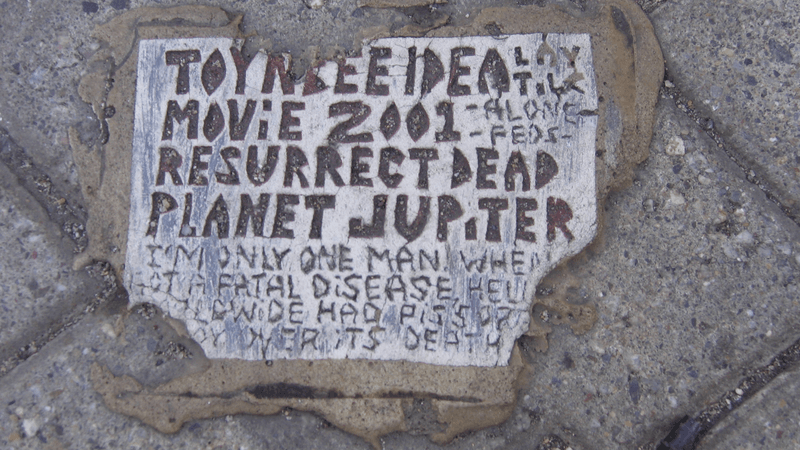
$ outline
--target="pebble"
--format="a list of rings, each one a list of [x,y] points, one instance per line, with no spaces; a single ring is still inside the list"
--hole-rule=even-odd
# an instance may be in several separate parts
[[[682,138],[678,136],[673,136],[668,142],[665,151],[667,155],[674,156],[681,156],[685,154],[685,144]]]
[[[775,247],[782,253],[787,256],[791,255],[792,251],[792,247],[790,243],[786,242],[781,242],[783,243],[777,243]]]
[[[24,431],[26,437],[30,437],[34,436],[39,431],[40,425],[37,419],[33,418],[34,419],[24,419],[23,422],[22,427]]]
[[[738,253],[729,242],[724,242],[722,245],[722,249],[724,254],[728,257],[732,259],[739,260],[740,256]]]
[[[746,245],[751,245],[755,242],[754,237],[749,231],[746,230],[736,235],[735,240],[739,243]]]
[[[685,204],[685,199],[682,194],[679,193],[674,191],[670,191],[669,196],[669,203],[675,206],[679,206]]]
[[[117,335],[112,325],[108,323],[103,323],[101,326],[101,330],[109,337],[114,340],[117,336]]]

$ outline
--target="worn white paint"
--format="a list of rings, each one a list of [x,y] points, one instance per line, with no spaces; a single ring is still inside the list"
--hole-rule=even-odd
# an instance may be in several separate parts
[[[344,61],[356,70],[342,81],[356,86],[357,93],[334,93],[339,64],[327,61],[312,70],[320,80],[320,92],[302,95],[308,74],[295,85],[293,94],[283,93],[277,75],[272,93],[262,93],[268,55],[258,53],[247,69],[245,93],[236,95],[237,72],[230,49],[235,43],[227,39],[146,40],[140,43],[135,111],[130,222],[125,280],[133,303],[152,302],[183,323],[211,358],[274,359],[356,358],[417,361],[435,364],[490,366],[507,364],[515,339],[528,328],[530,303],[538,280],[559,261],[578,252],[592,240],[596,230],[595,141],[597,98],[589,35],[552,35],[535,34],[489,37],[435,38],[392,38],[373,41],[358,56]],[[351,114],[332,115],[340,102],[362,102],[371,112],[350,134],[372,133],[367,142],[343,143],[330,138],[332,129]],[[187,120],[175,124],[172,139],[161,139],[169,100],[183,108],[190,99],[199,104],[198,138],[187,139]],[[252,219],[243,238],[235,236],[244,193],[257,205],[260,194],[270,194],[261,238],[254,235]],[[409,242],[394,225],[399,196],[407,196],[408,222],[413,221],[422,202],[428,201],[430,215],[419,236]],[[269,180],[257,187],[247,176],[248,147],[255,145],[262,165],[269,146],[277,146],[278,162]],[[228,238],[220,238],[214,225],[210,237],[186,237],[181,234],[201,234],[213,203],[221,195],[227,204],[230,221]],[[351,220],[371,225],[375,195],[386,195],[385,223],[381,237],[351,237]],[[165,64],[167,50],[198,50],[200,62],[188,64],[189,92],[176,94],[179,66]],[[330,172],[324,172],[324,187],[315,187],[318,146],[337,152],[343,165],[335,169],[344,185],[336,186]],[[209,95],[201,83],[202,66],[218,48],[227,72],[220,85]],[[254,100],[256,108],[243,140],[231,140],[229,100],[236,100],[240,119],[247,100]],[[156,186],[161,147],[170,147],[181,155],[180,186],[166,173],[163,184]],[[335,195],[335,207],[324,210],[320,240],[309,236],[314,209],[306,209],[307,196]],[[295,174],[290,187],[284,186],[288,146],[297,146],[309,163],[300,169],[310,185],[304,188]],[[380,68],[374,84],[387,86],[388,96],[364,93],[373,48],[391,48],[391,55],[373,62]],[[390,163],[388,173],[403,176],[396,188],[388,187],[379,175],[381,150],[389,146],[404,154],[403,161]],[[565,223],[573,239],[558,227],[548,240],[548,198],[556,205],[568,205],[573,217]],[[514,176],[515,189],[507,191],[504,176],[513,151],[523,156],[531,187],[523,192],[523,175]],[[427,49],[439,58],[444,73],[427,95],[421,95]],[[534,199],[539,207],[523,214],[534,221],[521,230],[535,234],[535,242],[517,238],[517,199]],[[439,209],[448,199],[458,201],[464,214],[447,223],[447,239],[437,239]],[[429,116],[429,130],[413,141],[405,120],[414,106],[421,105]],[[287,205],[282,235],[292,230],[294,238],[272,237],[279,195],[297,195],[298,205]],[[559,170],[545,186],[535,187],[538,151],[551,156]],[[204,119],[215,102],[224,115],[224,129],[211,143],[204,135]],[[507,201],[509,209],[499,210],[498,242],[488,230],[489,212],[479,206],[484,198]],[[438,158],[428,161],[428,188],[419,188],[420,161],[410,158],[414,148],[435,150]],[[398,130],[387,139],[379,129],[380,118],[393,102],[402,121]],[[479,92],[480,70],[491,48],[497,51],[497,80],[487,76],[487,93]],[[439,103],[452,102],[453,130],[461,134],[458,140],[437,142],[436,133],[444,128],[446,116]],[[197,172],[208,179],[208,186],[189,186],[194,146],[211,146],[210,155],[200,155]],[[455,148],[468,160],[471,176],[457,188],[452,185]],[[362,178],[373,186],[351,186],[353,147],[361,147]],[[219,183],[229,171],[220,153],[234,146],[241,156],[227,158],[239,176],[239,185]],[[154,191],[161,195],[163,209],[155,236],[148,236]],[[302,132],[300,141],[280,137],[284,101],[304,104],[285,110],[300,122],[284,121],[284,132]],[[413,94],[406,95],[409,47],[417,47]],[[454,69],[451,56],[458,47],[474,48],[474,56],[465,51]],[[469,95],[449,95],[448,83],[469,87]],[[259,122],[266,121],[266,139],[258,140]],[[498,154],[483,152],[485,167],[479,171],[479,147]],[[503,66],[509,75],[508,92],[503,92]],[[185,210],[186,194],[192,194],[192,211]],[[474,240],[468,231],[470,218],[475,220]],[[271,101],[271,111],[264,111],[264,100]],[[523,78],[528,92],[520,92]]]

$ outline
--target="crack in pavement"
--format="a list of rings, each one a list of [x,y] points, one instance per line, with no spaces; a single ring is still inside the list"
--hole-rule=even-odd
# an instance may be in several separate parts
[[[715,426],[730,413],[766,386],[780,374],[794,367],[800,360],[800,338],[772,359],[769,363],[752,371],[751,374],[741,380],[735,389],[726,391],[713,403],[702,410],[693,417],[685,416],[675,424],[667,436],[658,445],[657,450],[690,450]]]
[[[17,178],[19,183],[37,202],[46,212],[51,221],[58,225],[63,234],[72,240],[75,246],[74,253],[81,253],[88,245],[88,237],[86,233],[86,213],[81,206],[71,206],[64,196],[53,184],[49,175],[37,166],[23,148],[16,143],[5,128],[0,127],[0,160]],[[124,289],[120,286],[110,264],[98,261],[88,266],[85,270],[93,278],[99,280],[102,287],[99,292],[88,292],[86,301],[77,309],[43,331],[34,339],[18,349],[14,355],[0,362],[0,377],[6,375],[19,364],[34,355],[44,346],[98,307],[111,299],[126,296]]]
[[[17,178],[21,186],[32,195],[47,213],[52,222],[56,223],[65,235],[75,243],[75,253],[81,253],[86,247],[88,243],[88,237],[86,233],[86,214],[82,207],[73,207],[53,184],[50,177],[34,163],[32,158],[12,139],[8,131],[0,126],[0,162],[4,163]]]
[[[658,443],[656,450],[690,450],[695,448],[695,444],[725,417],[732,411],[754,395],[780,374],[794,366],[800,359],[800,338],[773,358],[770,363],[753,371],[751,375],[743,379],[735,389],[725,392],[712,404],[693,417],[686,415],[674,424],[667,436]],[[660,93],[662,97],[672,99],[680,110],[695,122],[717,145],[744,174],[746,181],[754,185],[794,223],[800,227],[800,219],[770,191],[769,187],[755,171],[744,164],[730,149],[714,125],[713,120],[698,113],[692,106],[692,100],[686,98],[680,89],[669,80],[669,69],[665,68],[665,80]],[[637,0],[637,3],[646,3],[650,0]]]
[[[73,312],[67,315],[60,321],[52,325],[40,333],[38,337],[18,349],[15,354],[0,362],[0,378],[8,374],[21,363],[37,353],[47,344],[60,335],[69,328],[79,322],[88,314],[92,313],[100,306],[112,300],[120,300],[127,304],[127,293],[118,282],[110,264],[103,262],[96,262],[84,268],[91,277],[99,280],[103,286],[99,292],[87,295],[87,301]]]
[[[737,156],[726,143],[716,128],[713,120],[700,114],[693,106],[693,100],[686,98],[680,89],[669,80],[669,70],[668,67],[665,71],[665,82],[662,86],[661,95],[673,99],[677,107],[694,121],[717,145],[743,172],[747,181],[759,188],[769,200],[776,204],[786,217],[793,221],[796,225],[800,226],[800,217],[792,212],[772,191],[768,183],[743,161],[741,157]]]
[[[636,0],[636,2],[642,9],[648,15],[653,12],[668,0]]]

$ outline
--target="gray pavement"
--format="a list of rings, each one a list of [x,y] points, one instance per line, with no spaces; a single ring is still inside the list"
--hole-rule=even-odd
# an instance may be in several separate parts
[[[0,341],[0,360],[22,359],[35,352],[68,322],[79,316],[101,291],[102,281],[92,277],[85,271],[74,271],[71,264],[75,255],[75,244],[58,225],[50,220],[46,211],[28,191],[21,186],[16,176],[4,165],[0,165],[0,238],[5,244],[0,249]]]
[[[800,87],[798,83],[798,65],[800,48],[796,48],[800,15],[795,2],[781,0],[758,2],[727,0],[716,2],[675,1],[666,3],[653,14],[653,21],[669,67],[671,80],[681,88],[694,107],[706,120],[703,125],[708,129],[716,129],[729,145],[732,156],[741,164],[752,170],[751,178],[773,195],[792,217],[800,219],[800,130],[796,125],[800,119]]]
[[[704,440],[704,448],[732,448],[755,449],[800,448],[800,407],[797,396],[799,373],[796,369],[784,373],[759,392],[756,397],[733,412],[716,427]]]
[[[524,336],[519,342],[526,368],[518,386],[518,402],[509,419],[500,425],[459,435],[447,448],[689,449],[698,435],[698,449],[800,448],[800,424],[796,394],[800,373],[790,359],[763,385],[741,383],[800,338],[800,163],[798,121],[798,10],[798,0],[703,1],[640,2],[652,20],[666,60],[668,80],[661,91],[649,158],[635,170],[632,185],[608,196],[598,240],[582,254],[541,283],[532,315],[538,327],[552,328],[546,344]],[[0,334],[0,357],[7,372],[0,373],[0,448],[371,448],[367,442],[311,414],[287,410],[275,416],[236,415],[187,423],[177,434],[162,434],[138,420],[109,410],[91,384],[92,364],[106,365],[116,376],[129,375],[146,386],[205,369],[207,362],[198,346],[173,329],[158,313],[145,309],[127,310],[126,300],[96,265],[89,271],[72,271],[72,257],[86,245],[78,229],[85,220],[82,195],[67,136],[69,126],[76,128],[87,147],[103,139],[101,123],[79,98],[78,83],[98,45],[88,34],[95,27],[132,8],[180,4],[174,1],[114,1],[56,3],[9,1],[1,3],[0,127],[6,130],[0,149]],[[314,57],[308,46],[352,46],[356,29],[382,26],[395,30],[404,26],[433,27],[447,20],[462,25],[481,7],[517,4],[512,1],[451,0],[448,5],[407,9],[358,8],[356,2],[281,0],[269,2],[208,2],[245,15],[243,30],[260,34],[251,43],[293,52],[301,59]],[[572,305],[593,305],[599,318],[589,332],[575,336],[567,321],[546,308],[548,295],[564,295]],[[438,448],[419,426],[414,433],[395,433],[382,437],[383,448]],[[674,427],[686,415],[690,425]]]

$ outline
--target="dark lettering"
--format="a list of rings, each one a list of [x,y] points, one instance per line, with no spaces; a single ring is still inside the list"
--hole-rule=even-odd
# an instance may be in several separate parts
[[[465,240],[477,240],[477,219],[474,217],[465,222]]]
[[[351,303],[344,303],[342,307],[339,312],[340,314],[340,319],[343,324],[346,323],[346,319],[349,315],[352,324],[356,324],[357,310]]]
[[[268,120],[259,120],[259,126],[257,139],[261,140],[265,140],[267,138],[268,130]],[[270,100],[262,100],[262,111],[272,111],[272,104]]]
[[[265,162],[259,166],[258,147],[254,145],[248,146],[248,154],[246,164],[246,171],[249,179],[255,186],[259,186],[267,182],[271,177],[277,165],[278,158],[279,146],[269,146]]]
[[[248,223],[252,218],[252,225],[254,236],[263,236],[263,231],[267,209],[269,202],[270,194],[259,194],[258,206],[254,206],[249,194],[241,194],[241,207],[236,227],[235,236],[240,237],[246,236]]]
[[[178,65],[178,73],[176,81],[176,94],[185,94],[189,93],[190,89],[189,64],[199,62],[201,57],[199,50],[192,49],[194,50],[168,51],[165,54],[166,65]]]
[[[228,169],[228,173],[215,172],[216,179],[220,184],[231,185],[238,185],[240,182],[237,170],[235,168],[229,159],[237,159],[241,157],[241,154],[239,149],[235,147],[225,147],[219,152]]]
[[[292,115],[292,111],[300,111],[305,110],[305,103],[301,102],[282,102],[282,115],[281,117],[278,138],[282,140],[288,140],[297,141],[302,140],[302,131],[291,131],[290,128],[294,126],[300,126],[300,119],[297,117]]]
[[[451,287],[448,287],[447,283],[451,283],[451,279],[447,277],[441,277],[441,276],[437,278],[436,287],[437,294],[436,297],[439,300],[450,300],[451,298],[450,294],[452,291],[452,284],[448,285]]]
[[[331,195],[313,195],[305,197],[305,205],[306,209],[313,209],[313,215],[309,235],[309,239],[321,239],[321,234],[324,212],[325,209],[333,209],[335,206],[335,196]]]
[[[463,209],[456,199],[448,195],[438,196],[438,212],[437,235],[437,239],[442,242],[447,241],[448,233],[448,223],[460,218],[463,214]]]
[[[406,156],[400,151],[392,147],[386,147],[381,150],[378,175],[382,182],[389,188],[396,188],[400,183],[404,177],[402,174],[396,173],[390,173],[390,162],[400,167]]]
[[[350,347],[351,349],[355,348],[355,340],[357,336],[357,333],[362,333],[364,330],[361,328],[353,328],[349,327],[345,329],[345,333],[351,334],[350,339]]]
[[[283,306],[281,302],[276,300],[271,300],[268,309],[268,321],[271,323],[276,323],[281,319],[283,311]],[[267,295],[269,295],[269,287],[268,291]]]
[[[349,223],[349,236],[357,238],[368,238],[383,237],[385,232],[385,226],[387,195],[375,195],[373,198],[373,208],[372,221],[371,225],[364,224],[362,219],[358,218],[350,218]]]
[[[416,70],[416,47],[409,47],[408,50],[408,62],[406,70],[406,74],[405,95],[413,95],[415,90]]]
[[[283,277],[279,275],[270,277],[270,278],[267,282],[266,295],[268,296],[272,295],[272,292],[279,291],[282,298],[285,294],[285,289],[283,279]],[[283,311],[283,307],[281,303],[276,301],[272,301],[275,303],[282,309],[280,309],[281,315]],[[272,318],[272,302],[270,305],[270,316]],[[280,316],[277,318],[280,319]],[[273,285],[273,281],[275,282]],[[272,319],[270,318],[270,322]]]
[[[235,94],[242,95],[245,93],[246,79],[246,73],[249,66],[252,61],[252,57],[248,57],[240,52],[240,50],[235,47],[231,47],[230,51],[237,73],[237,78],[235,90]]]
[[[186,193],[185,196],[184,210],[182,220],[181,227],[179,232],[179,236],[184,237],[192,237],[196,236],[196,228],[190,226],[193,198],[193,193]]]
[[[353,269],[352,265],[349,264],[353,262],[353,259],[348,257],[350,254],[351,249],[350,248],[340,244],[339,247],[339,270],[343,272],[348,271],[352,271]],[[358,290],[349,284],[349,280],[354,277],[361,278],[360,276],[354,275],[345,278],[346,285],[357,292]]]
[[[315,274],[312,278],[312,282],[313,294],[316,300],[317,299],[324,297],[328,295],[330,291],[330,281],[326,279],[326,278],[319,274]]]
[[[528,96],[527,85],[528,80],[532,77],[531,72],[518,72],[513,75],[514,79],[519,81],[519,91],[520,95]]]
[[[254,100],[248,100],[246,103],[244,112],[240,121],[239,118],[238,104],[236,100],[232,99],[227,101],[229,112],[229,131],[230,139],[234,141],[244,140],[255,111],[256,101]]]
[[[523,58],[522,51],[521,47],[515,47],[514,51],[515,57],[515,62],[517,66],[520,66],[529,65],[529,60]]]
[[[304,153],[300,148],[293,146],[287,146],[287,160],[284,175],[284,187],[292,187],[294,175],[296,174],[302,188],[306,188],[310,185],[306,177],[301,170],[304,167],[308,165],[308,161]]]
[[[419,207],[416,216],[410,225],[407,221],[408,195],[402,194],[397,196],[395,211],[395,227],[399,234],[405,238],[408,242],[412,242],[421,235],[428,221],[430,209],[430,197],[419,197]]]
[[[381,313],[381,309],[372,303],[366,302],[362,311],[366,323],[377,323],[380,319]]]
[[[488,163],[492,160],[497,160],[499,156],[498,152],[492,149],[481,148],[477,148],[478,164],[476,178],[476,185],[477,189],[496,189],[496,183],[492,180],[487,179],[487,176],[492,175],[496,173],[496,165]]]
[[[492,83],[492,88],[500,92],[509,92],[510,83],[508,71],[504,62],[496,49],[489,49],[486,55],[479,71],[478,82],[479,92],[483,94],[489,93],[489,87],[486,78],[487,74],[491,76]]]
[[[381,47],[376,48],[374,47],[370,49],[370,58],[366,83],[365,92],[368,95],[385,96],[389,94],[389,86],[384,84],[377,84],[375,79],[379,76],[388,76],[388,70],[386,66],[378,65],[378,60],[391,58],[392,54],[391,48]]]
[[[428,161],[433,160],[438,160],[438,153],[436,149],[430,148],[413,148],[409,150],[410,159],[419,161],[419,169],[417,187],[421,189],[428,189],[429,185],[428,180],[428,174],[429,170]]]
[[[304,86],[302,95],[307,96],[321,92],[328,88],[322,79],[317,76],[318,71],[321,66],[324,65],[324,61],[311,66],[306,73],[306,80]]]
[[[423,54],[423,74],[421,86],[421,96],[424,96],[432,91],[432,90],[440,81],[444,79],[444,67],[438,56],[428,48],[426,48]]]
[[[444,116],[445,122],[442,130],[435,132],[435,138],[437,142],[458,141],[460,140],[460,132],[453,130],[454,124],[453,103],[444,101],[441,101],[436,108],[437,115]]]
[[[339,168],[343,165],[341,158],[338,152],[332,147],[321,146],[317,148],[316,153],[317,163],[315,181],[315,187],[325,187],[325,174],[328,173],[336,186],[340,187],[344,185],[344,182],[337,170]]]
[[[421,103],[417,103],[409,112],[406,118],[407,131],[412,140],[416,142],[421,137],[428,131],[430,123],[429,117]]]
[[[395,258],[398,271],[403,272],[403,264],[409,264],[411,272],[415,270],[413,264],[413,256],[407,247],[403,246],[398,250]],[[404,282],[402,286],[405,286]]]
[[[454,148],[452,170],[451,185],[451,189],[459,187],[471,179],[472,173],[469,161],[458,148]]]
[[[372,294],[371,292],[378,290],[379,286],[375,284],[370,283],[375,280],[379,280],[381,276],[375,275],[368,275],[365,279],[365,289],[368,300],[374,300],[380,298],[378,294]],[[377,254],[374,249],[368,246],[368,267],[371,272],[372,270],[372,256]],[[384,253],[388,262],[387,265],[389,265],[391,271],[391,267],[390,260],[388,254],[388,249]]]
[[[436,344],[435,336],[439,332],[435,330],[425,329],[424,332],[425,347],[424,347],[426,351],[435,351],[435,348],[430,348],[428,344]]]
[[[535,181],[535,188],[538,189],[542,188],[552,180],[558,172],[558,166],[554,158],[544,151],[539,151],[537,154]]]
[[[382,133],[387,141],[393,137],[399,129],[401,120],[398,108],[394,102],[392,102],[383,113],[381,117],[379,126]]]
[[[196,100],[188,100],[185,107],[182,110],[174,99],[168,102],[162,133],[162,140],[171,140],[173,136],[173,121],[176,120],[179,124],[188,118],[187,129],[187,139],[197,139],[198,135],[198,130],[199,102]]]
[[[471,91],[469,86],[458,84],[459,78],[461,76],[469,75],[471,70],[469,66],[460,66],[460,58],[463,56],[475,56],[475,49],[471,47],[458,47],[451,50],[450,74],[447,91],[448,95],[453,96],[457,96],[470,95]]]
[[[203,123],[203,131],[204,135],[209,142],[213,142],[223,131],[225,124],[224,116],[221,107],[215,102],[209,106],[209,109]]]
[[[354,66],[346,64],[345,58],[337,61],[338,69],[336,82],[334,88],[334,93],[341,94],[356,93],[358,89],[355,84],[349,84],[345,82],[345,76],[350,75],[354,75],[357,73]]]
[[[189,185],[204,186],[208,185],[208,178],[200,172],[204,171],[208,169],[208,162],[201,160],[202,156],[210,155],[212,152],[212,147],[208,146],[194,146],[188,182]]]
[[[376,339],[375,334],[377,332],[384,332],[386,328],[380,327],[374,327],[368,332],[368,336],[370,339],[370,345],[362,345],[362,347],[368,350],[375,351],[373,350],[382,343]]]
[[[283,55],[268,55],[268,59],[261,92],[264,93],[272,93],[274,85],[275,74],[278,73],[283,94],[294,94],[294,84],[289,74],[291,67],[291,61],[290,56],[285,63]]]
[[[409,350],[415,350],[419,345],[419,335],[414,330],[411,326],[407,326],[406,333],[405,337],[404,342],[405,347]],[[413,341],[410,340],[410,337],[413,337]]]
[[[530,178],[524,158],[519,151],[511,152],[504,175],[505,183],[505,190],[510,192],[515,190],[515,179],[518,174],[522,176],[522,191],[530,191]]]
[[[401,307],[400,316],[400,324],[404,324],[405,319],[415,317],[416,305],[412,304],[405,304]]]
[[[302,309],[303,303],[299,302],[292,302],[289,306],[289,312],[288,316],[289,318],[289,322],[293,324],[302,324],[302,319],[303,311]],[[296,315],[300,315],[300,318],[295,318]]]
[[[287,255],[290,253],[291,249],[287,249],[282,252],[278,252],[274,247],[272,251],[276,261],[278,270],[282,270],[283,268],[282,263]]]
[[[387,270],[392,271],[394,270],[392,266],[392,260],[387,249],[379,254],[376,250],[369,246],[367,247],[368,265],[368,270],[373,272],[373,257],[377,258],[380,261],[386,261]],[[374,279],[379,279],[381,276],[371,275],[367,276],[365,285],[367,290],[368,299],[376,299],[380,297],[376,296],[371,296],[370,290],[377,289],[378,285],[371,285],[370,281]]]
[[[212,223],[216,224],[218,239],[227,238],[229,230],[229,216],[227,204],[222,195],[220,194],[213,204],[206,218],[202,234],[203,237],[210,237],[211,233]]]
[[[156,185],[159,186],[165,184],[165,175],[169,173],[174,185],[182,185],[182,180],[177,170],[182,165],[182,157],[175,149],[168,147],[162,147],[159,149],[160,155],[159,162],[159,166],[156,179]]]
[[[304,329],[302,334],[301,347],[301,352],[307,344],[311,344],[314,350],[318,350],[316,343],[316,339],[319,333],[317,329]]]
[[[318,309],[317,319],[320,324],[322,321],[322,316],[325,314],[330,314],[330,319],[333,323],[336,321],[335,316],[335,302],[331,302],[329,309],[324,306],[324,301],[321,300],[319,304]]]
[[[226,74],[226,65],[219,49],[215,49],[207,60],[203,65],[201,73],[201,82],[207,94],[210,95],[220,86],[224,79]]]
[[[371,132],[366,132],[355,134],[348,134],[348,131],[362,124],[371,113],[371,108],[360,101],[356,102],[341,102],[335,103],[329,106],[329,117],[334,117],[349,114],[351,117],[341,122],[332,128],[328,138],[331,143],[350,143],[373,142],[373,137]]]
[[[526,215],[526,212],[537,210],[538,206],[536,199],[516,198],[516,225],[515,240],[520,240],[530,242],[536,242],[535,233],[527,230],[527,227],[534,225],[534,219]]]
[[[488,215],[486,235],[486,241],[491,242],[500,242],[501,240],[500,226],[499,221],[500,211],[508,209],[508,199],[494,198],[481,198],[479,201],[479,209],[486,210]]]
[[[365,162],[362,162],[362,158],[371,158],[373,155],[372,149],[357,146],[352,148],[351,155],[350,186],[363,186],[372,187],[373,185],[372,180],[368,178],[364,178],[362,174],[369,172],[370,168],[369,164]]]
[[[420,270],[424,270],[423,260],[424,262],[426,259],[433,270],[438,271],[440,266],[439,254],[438,250],[434,250],[434,255],[432,256],[426,253],[425,250],[419,249],[419,262]]]
[[[568,221],[573,218],[573,214],[568,204],[563,200],[552,197],[548,197],[547,202],[547,239],[549,243],[556,239],[556,228],[560,229],[567,240],[571,241],[575,238],[566,225]]]
[[[157,233],[160,216],[177,208],[177,203],[173,197],[166,193],[158,192],[154,192],[151,197],[152,204],[148,227],[146,233],[147,236],[156,236]]]
[[[275,219],[273,225],[272,238],[294,238],[294,231],[285,227],[285,225],[295,220],[295,215],[291,206],[299,204],[299,196],[295,195],[281,194],[277,194],[277,205]]]

